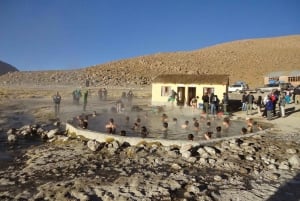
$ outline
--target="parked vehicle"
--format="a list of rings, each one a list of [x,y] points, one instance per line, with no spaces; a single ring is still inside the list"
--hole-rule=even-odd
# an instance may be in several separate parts
[[[279,86],[281,90],[286,90],[293,91],[294,90],[294,86],[290,83],[279,83]]]
[[[274,90],[276,90],[280,91],[280,88],[279,83],[271,83],[273,84],[268,84],[263,87],[259,87],[254,90],[257,92],[263,93],[266,92],[270,92]]]
[[[293,90],[293,94],[296,95],[300,95],[300,85],[296,86]]]
[[[229,86],[228,88],[228,92],[243,92],[248,89],[248,85],[244,82],[239,81],[241,82],[237,82],[234,84]]]

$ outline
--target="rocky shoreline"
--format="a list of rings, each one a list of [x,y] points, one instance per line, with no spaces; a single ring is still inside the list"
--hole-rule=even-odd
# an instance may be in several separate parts
[[[299,170],[300,166],[299,151],[299,143],[284,139],[296,138],[297,133],[280,134],[279,138],[272,138],[271,135],[279,135],[274,129],[248,138],[227,140],[208,145],[187,145],[182,147],[176,146],[162,146],[158,143],[141,143],[136,146],[116,141],[110,141],[103,143],[99,143],[96,150],[91,150],[87,139],[83,139],[70,135],[57,135],[45,144],[31,148],[20,154],[8,168],[0,171],[0,200],[298,200],[300,196],[299,188],[300,180]],[[289,187],[281,190],[284,185]]]

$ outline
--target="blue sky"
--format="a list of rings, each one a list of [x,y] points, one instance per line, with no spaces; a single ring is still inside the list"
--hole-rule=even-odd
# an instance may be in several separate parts
[[[300,1],[296,0],[169,0],[0,0],[0,60],[8,63],[16,67],[21,71],[58,69],[63,70],[80,68],[112,61],[157,53],[195,50],[221,43],[244,39],[259,38],[300,34]]]

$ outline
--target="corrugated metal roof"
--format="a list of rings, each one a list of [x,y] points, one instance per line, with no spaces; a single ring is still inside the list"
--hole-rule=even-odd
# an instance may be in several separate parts
[[[200,75],[182,74],[162,74],[158,76],[151,82],[154,83],[164,83],[183,84],[221,84],[225,85],[228,83],[229,77],[228,75],[222,75],[218,74],[214,75]]]
[[[294,70],[292,71],[283,71],[271,72],[265,75],[267,77],[273,77],[288,76],[300,76],[300,70]]]

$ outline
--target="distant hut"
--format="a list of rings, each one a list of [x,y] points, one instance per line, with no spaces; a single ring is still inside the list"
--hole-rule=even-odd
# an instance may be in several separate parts
[[[290,83],[294,86],[300,85],[300,70],[294,70],[292,71],[283,71],[271,72],[265,75],[264,78],[264,84],[277,83]]]
[[[218,96],[221,101],[224,92],[228,93],[227,92],[229,81],[229,75],[202,75],[180,74],[163,74],[156,77],[152,82],[152,105],[165,105],[167,102],[172,90],[173,90],[177,93],[176,102],[178,106],[183,106],[189,104],[192,98],[198,96],[199,98],[198,102],[201,103],[203,94],[208,93],[213,93]]]

